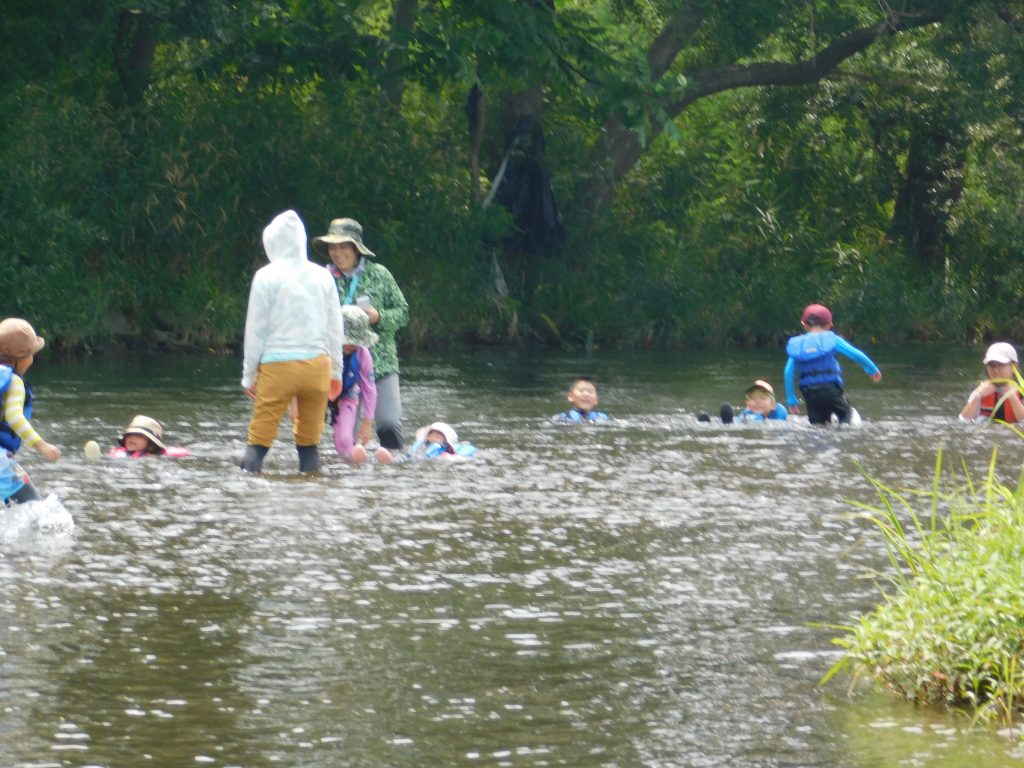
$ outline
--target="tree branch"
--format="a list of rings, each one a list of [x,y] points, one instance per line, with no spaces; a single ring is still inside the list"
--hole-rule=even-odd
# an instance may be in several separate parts
[[[920,14],[892,13],[876,24],[844,34],[810,58],[794,62],[760,62],[743,65],[731,65],[688,74],[689,83],[683,95],[664,103],[664,111],[670,121],[692,103],[702,98],[724,91],[738,88],[762,86],[796,86],[817,82],[834,71],[842,62],[867,48],[881,37],[940,22],[945,18],[941,13],[934,11]],[[610,201],[615,186],[634,166],[645,149],[636,133],[625,126],[617,116],[613,116],[606,124],[593,150],[591,167],[597,170],[581,199],[585,200],[594,214]],[[688,38],[686,21],[680,14],[659,36],[648,55],[653,70],[665,71]],[[651,116],[651,137],[660,132],[663,124]],[[700,20],[695,14],[689,21],[699,26]],[[663,41],[666,48],[655,51]]]

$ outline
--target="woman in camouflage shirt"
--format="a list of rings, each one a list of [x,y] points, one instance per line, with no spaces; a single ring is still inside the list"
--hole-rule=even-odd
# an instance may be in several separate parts
[[[396,334],[409,320],[408,303],[388,269],[372,260],[376,255],[363,244],[361,224],[349,217],[331,220],[327,234],[312,239],[316,252],[329,259],[328,269],[334,278],[342,305],[355,304],[365,311],[379,339],[369,350],[373,359],[377,389],[376,432],[381,446],[391,449],[403,449],[402,416]]]

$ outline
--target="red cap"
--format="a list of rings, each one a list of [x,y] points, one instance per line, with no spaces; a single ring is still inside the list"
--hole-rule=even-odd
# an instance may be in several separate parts
[[[804,309],[801,320],[804,323],[819,326],[826,326],[831,325],[833,321],[831,312],[828,308],[820,304],[811,304]]]

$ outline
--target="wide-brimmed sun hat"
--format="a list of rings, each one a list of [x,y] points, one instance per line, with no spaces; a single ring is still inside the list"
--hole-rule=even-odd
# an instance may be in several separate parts
[[[443,422],[435,422],[429,425],[419,428],[416,433],[415,438],[417,442],[425,441],[428,434],[433,431],[437,431],[444,435],[445,439],[450,446],[454,447],[458,442],[457,434],[454,428],[448,424]]]
[[[750,395],[753,392],[759,390],[770,396],[773,401],[775,400],[774,389],[768,382],[758,379],[753,382],[746,390],[746,395]]]
[[[1018,356],[1014,347],[1010,344],[1006,342],[997,342],[988,347],[982,364],[996,363],[1003,364],[1014,363],[1018,363]]]
[[[340,218],[331,220],[327,234],[313,238],[313,247],[321,256],[328,257],[328,244],[352,243],[362,255],[374,258],[375,254],[363,244],[363,230],[358,221],[350,218]]]
[[[802,314],[801,322],[811,325],[820,326],[824,326],[831,325],[833,321],[832,315],[830,311],[826,306],[819,304],[813,304],[806,306]]]
[[[344,333],[343,344],[367,347],[371,347],[379,340],[379,336],[370,329],[368,316],[363,310],[352,304],[342,306],[342,312],[344,320]]]
[[[133,434],[145,437],[162,450],[167,450],[163,442],[163,429],[160,423],[156,420],[143,415],[137,415],[125,430],[119,442],[123,448],[125,437]]]
[[[33,355],[40,351],[45,345],[45,340],[37,335],[30,323],[23,319],[17,318],[7,318],[0,322],[0,357],[18,359]]]

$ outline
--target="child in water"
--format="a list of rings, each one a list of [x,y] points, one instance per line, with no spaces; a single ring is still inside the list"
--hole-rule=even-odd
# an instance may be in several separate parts
[[[835,353],[839,353],[858,363],[874,382],[879,382],[883,376],[875,363],[863,352],[832,331],[832,315],[828,307],[814,303],[805,308],[800,322],[806,333],[789,339],[786,349],[788,358],[784,371],[788,410],[794,415],[800,412],[794,388],[794,379],[796,379],[807,407],[808,419],[811,424],[826,424],[834,414],[839,424],[849,424],[854,411],[845,396],[841,369]]]
[[[745,392],[745,407],[735,416],[733,407],[727,403],[722,405],[720,415],[723,423],[728,424],[735,420],[741,422],[756,422],[768,420],[787,420],[787,411],[783,405],[776,402],[773,387],[767,382],[758,378]],[[701,414],[698,420],[709,421],[705,414]]]
[[[112,458],[139,458],[149,456],[187,457],[191,454],[183,447],[166,446],[163,441],[164,435],[162,425],[156,420],[143,415],[137,415],[124,431],[116,446],[109,449],[108,456]]]
[[[1011,344],[1004,342],[993,343],[987,350],[983,360],[987,376],[971,393],[959,416],[961,420],[971,421],[992,419],[1001,420],[1008,423],[1016,423],[1024,421],[1024,403],[1015,384],[1018,374],[1018,358],[1016,350]]]
[[[592,424],[610,422],[610,416],[606,413],[596,410],[599,400],[595,380],[589,377],[578,377],[573,382],[568,392],[567,400],[573,405],[568,411],[555,415],[552,420],[556,423]]]
[[[410,451],[410,457],[415,458],[420,457],[430,459],[436,458],[454,460],[473,457],[476,453],[476,447],[467,442],[460,442],[455,429],[445,422],[435,422],[417,430],[415,443]]]
[[[367,460],[366,444],[372,437],[377,398],[373,362],[369,348],[378,341],[378,336],[369,328],[369,319],[365,312],[356,305],[346,305],[341,307],[344,320],[342,386],[340,396],[328,403],[335,447],[339,456],[355,465]],[[378,463],[393,463],[392,455],[385,447],[378,447],[375,454]],[[361,401],[362,419],[357,430],[355,426]]]
[[[8,318],[0,322],[0,402],[2,406],[0,413],[0,497],[5,503],[33,501],[41,498],[39,493],[15,458],[15,454],[22,444],[32,447],[50,461],[56,461],[62,454],[59,449],[42,439],[29,421],[32,415],[33,393],[24,376],[34,361],[34,356],[45,346],[45,340],[37,335],[29,322],[19,318]]]

